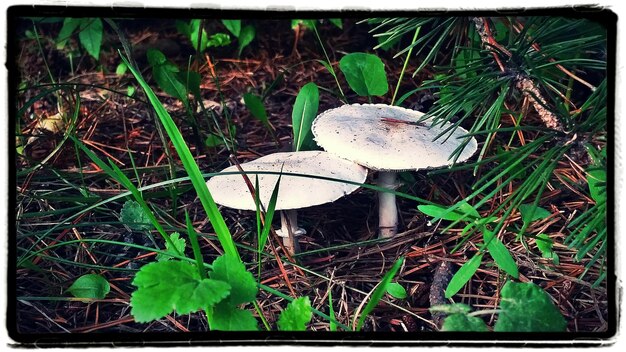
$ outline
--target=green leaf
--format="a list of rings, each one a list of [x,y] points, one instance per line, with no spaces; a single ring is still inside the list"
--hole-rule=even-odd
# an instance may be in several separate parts
[[[463,218],[466,221],[471,221],[475,219],[480,218],[480,214],[470,205],[465,201],[461,201],[458,207],[452,211],[449,210],[456,206],[456,204],[448,208],[443,207],[438,205],[418,205],[418,210],[427,215],[434,218],[446,220],[453,221],[459,220]]]
[[[207,43],[206,47],[220,47],[228,45],[232,42],[229,35],[225,33],[217,33],[212,35],[211,35]]]
[[[315,20],[307,19],[292,19],[291,22],[291,28],[295,30],[298,26],[302,26],[304,28],[314,28],[315,26]]]
[[[210,134],[205,140],[205,144],[206,146],[211,148],[216,147],[222,145],[224,145],[224,140],[219,136],[214,134]]]
[[[248,25],[244,27],[243,27],[241,31],[240,35],[238,38],[238,55],[240,56],[244,48],[250,44],[255,37],[255,29],[252,25]]]
[[[387,287],[387,293],[388,293],[393,297],[399,299],[405,299],[407,296],[406,289],[405,291],[404,287],[397,283],[389,283]]]
[[[537,220],[541,220],[547,218],[552,214],[547,210],[540,207],[536,207],[532,204],[521,204],[518,208],[523,222],[529,224]]]
[[[102,41],[103,33],[103,25],[101,19],[97,18],[86,18],[81,20],[80,27],[79,38],[81,43],[88,53],[97,60],[99,59],[100,50]]]
[[[150,48],[147,52],[148,61],[152,66],[152,70],[153,76],[159,87],[168,94],[182,101],[186,107],[189,103],[187,93],[187,88],[179,78],[179,68],[174,64],[168,61],[163,53],[156,49]]]
[[[191,33],[191,31],[189,23],[183,21],[177,20],[176,21],[175,25],[178,32],[179,32],[187,37],[190,37]]]
[[[253,275],[247,271],[243,263],[235,258],[232,258],[228,256],[220,256],[212,263],[213,270],[210,274],[211,279],[227,282],[232,288],[231,294],[225,301],[234,306],[244,303],[254,301],[256,297],[258,289]]]
[[[297,96],[293,107],[292,116],[292,122],[294,138],[293,147],[294,151],[300,151],[303,146],[307,147],[311,145],[312,142],[311,125],[317,114],[319,103],[319,90],[315,83],[311,82],[303,86]]]
[[[244,102],[246,106],[250,111],[253,116],[263,123],[266,128],[270,129],[270,127],[266,111],[263,104],[262,100],[257,96],[253,94],[249,93],[245,93],[243,96]]]
[[[176,255],[184,253],[186,242],[184,238],[180,238],[179,232],[174,232],[169,236],[172,243],[175,249],[166,241],[165,246],[166,247],[165,252]],[[160,253],[156,257],[156,261],[166,261],[174,258],[169,255]]]
[[[229,284],[223,281],[208,279],[201,279],[195,266],[187,262],[173,261],[163,261],[150,263],[142,267],[133,280],[132,284],[138,287],[131,297],[131,313],[137,322],[147,322],[161,318],[175,310],[179,314],[188,314],[212,306],[221,301],[229,295],[231,288]]]
[[[487,249],[498,267],[503,270],[514,278],[518,278],[519,274],[517,266],[515,261],[506,247],[495,235],[494,233],[484,228],[483,233],[484,241],[487,245]]]
[[[64,18],[63,25],[56,40],[57,44],[56,45],[57,50],[62,50],[65,46],[65,45],[69,38],[76,29],[80,24],[82,20],[78,18]]]
[[[483,254],[476,254],[457,271],[453,276],[445,291],[445,297],[450,298],[460,291],[464,285],[468,282],[475,273],[480,265],[482,260]]]
[[[494,327],[494,331],[501,332],[565,332],[568,324],[558,309],[551,300],[549,295],[543,291],[540,287],[532,283],[523,283],[507,282],[501,290],[500,314]]]
[[[332,18],[328,20],[334,25],[340,29],[344,29],[343,28],[342,20],[338,18]]]
[[[88,274],[80,277],[67,289],[74,297],[92,299],[104,299],[106,295],[110,292],[110,286],[107,280],[102,276],[95,274]]]
[[[339,67],[344,74],[351,89],[361,96],[381,96],[387,93],[388,89],[388,84],[384,64],[377,56],[365,53],[353,53],[345,56],[340,60]]]
[[[220,303],[213,308],[212,316],[210,320],[210,326],[212,330],[231,331],[257,331],[258,327],[256,318],[249,311],[236,308],[228,304]]]
[[[502,43],[508,37],[509,33],[509,29],[508,27],[503,21],[499,20],[494,20],[495,30],[495,36],[494,36],[496,41]]]
[[[221,21],[224,25],[234,36],[238,38],[240,36],[241,28],[241,20],[221,20]]]
[[[606,171],[603,169],[592,169],[587,169],[587,180],[591,197],[598,203],[606,201]]]
[[[489,332],[488,328],[484,321],[481,318],[464,314],[453,314],[446,317],[442,326],[441,331],[451,331],[474,332]]]
[[[127,95],[132,97],[134,94],[136,90],[137,89],[133,86],[128,86],[127,91]]]
[[[207,47],[208,40],[208,36],[205,30],[200,28],[201,23],[201,19],[194,19],[190,21],[189,28],[189,38],[193,46],[194,50],[199,50],[200,52],[204,51]],[[198,46],[198,39],[200,36],[200,46]],[[200,35],[200,30],[202,31]]]
[[[312,317],[310,301],[308,297],[301,297],[289,303],[285,310],[281,312],[277,324],[280,331],[306,331],[306,326],[310,321]]]
[[[365,319],[373,310],[377,305],[387,290],[387,287],[396,274],[400,268],[405,258],[400,257],[394,264],[391,268],[384,276],[381,281],[374,290],[371,295],[369,301],[364,308],[358,321],[356,328],[357,331],[360,331],[365,321]]]
[[[146,214],[144,210],[138,202],[131,200],[127,200],[124,204],[121,210],[120,215],[120,221],[132,229],[137,231],[148,230],[152,229],[151,218]]]
[[[543,258],[552,259],[554,264],[559,265],[559,259],[557,253],[553,251],[553,240],[547,235],[542,233],[536,236],[536,243],[537,247],[541,252]]]
[[[122,62],[117,66],[116,71],[116,75],[118,76],[122,76],[127,72],[128,68],[125,63]]]

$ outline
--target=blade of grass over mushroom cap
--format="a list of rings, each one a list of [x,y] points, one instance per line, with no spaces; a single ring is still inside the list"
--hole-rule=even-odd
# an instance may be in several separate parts
[[[179,155],[185,169],[189,175],[192,183],[205,210],[220,242],[226,254],[239,259],[239,254],[227,226],[212,197],[201,174],[198,166],[194,159],[181,134],[170,115],[165,109],[149,86],[145,81],[137,69],[131,65],[125,57],[120,53],[122,59],[140,84],[159,118]]]
[[[463,140],[467,144],[458,157],[457,161],[465,161],[474,154],[477,148],[477,143],[474,137],[465,137],[467,131],[459,127],[452,131],[443,142],[435,139],[443,129],[448,129],[452,125],[446,122],[435,126],[430,125],[434,118],[424,119],[424,113],[399,107],[380,104],[352,104],[329,110],[319,115],[313,122],[312,129],[316,141],[323,149],[340,157],[350,160],[374,170],[379,170],[378,186],[391,190],[395,188],[396,172],[401,171],[435,168],[454,164],[449,158]],[[379,195],[379,225],[381,237],[391,237],[397,232],[397,212],[394,193],[382,191]]]
[[[337,157],[329,153],[321,151],[305,151],[301,152],[276,153],[239,165],[245,173],[259,173],[256,200],[249,196],[249,187],[238,172],[237,164],[225,169],[206,183],[218,203],[235,209],[248,210],[256,210],[259,204],[265,208],[271,201],[274,188],[280,176],[281,184],[276,200],[274,210],[282,210],[281,219],[282,229],[276,232],[284,238],[284,242],[290,251],[295,251],[297,244],[291,237],[305,231],[297,227],[297,209],[331,202],[354,191],[358,188],[354,183],[364,183],[368,170],[357,164]],[[301,173],[316,176],[325,176],[352,181],[353,184],[334,182],[317,178],[295,177],[288,173]],[[269,171],[275,173],[280,171],[279,175],[264,173]]]

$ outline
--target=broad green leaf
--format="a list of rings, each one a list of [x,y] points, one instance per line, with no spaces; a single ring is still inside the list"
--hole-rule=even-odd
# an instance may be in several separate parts
[[[223,302],[213,307],[212,316],[210,320],[210,326],[212,330],[229,331],[258,331],[257,319],[252,315],[250,311],[237,308]]]
[[[241,28],[241,20],[221,20],[221,21],[224,25],[234,36],[238,38],[240,36]]]
[[[396,274],[400,268],[405,258],[400,257],[389,270],[384,276],[381,281],[374,290],[370,296],[370,300],[369,301],[364,308],[358,321],[356,328],[357,331],[360,331],[365,321],[365,319],[377,305],[384,294],[387,290],[387,287]]]
[[[494,20],[495,30],[495,40],[498,42],[503,43],[504,40],[508,38],[509,33],[509,29],[508,27],[503,21],[499,20]]]
[[[451,331],[474,332],[489,332],[488,328],[484,321],[481,318],[464,314],[453,314],[446,317],[442,326],[441,331]]]
[[[153,76],[159,87],[168,94],[182,101],[186,107],[189,104],[186,86],[179,80],[179,68],[174,64],[168,61],[161,51],[152,48],[147,51],[148,62],[152,65],[152,70]]]
[[[174,249],[167,241],[165,244],[165,252],[176,255],[184,253],[186,242],[184,238],[180,238],[179,233],[175,232],[169,236],[172,244],[173,242]],[[170,255],[159,253],[156,257],[156,261],[166,261],[174,258]]]
[[[202,23],[200,19],[194,19],[190,21],[189,28],[189,37],[195,51],[199,49],[200,52],[204,51],[207,47],[208,40],[208,36],[205,30],[200,28],[201,24]],[[200,44],[198,47],[198,40],[200,37]],[[201,29],[201,34],[199,33]]]
[[[211,148],[216,147],[222,145],[224,145],[224,140],[219,136],[214,134],[210,134],[205,140],[205,144],[206,146]]]
[[[229,284],[222,281],[210,279],[201,279],[195,266],[187,262],[175,261],[162,261],[145,264],[136,275],[132,283],[138,289],[131,295],[131,313],[137,322],[147,322],[161,318],[175,310],[179,314],[188,314],[212,306],[221,301],[229,295],[231,288]]]
[[[206,47],[220,47],[228,45],[232,42],[229,35],[225,33],[217,33],[212,35],[211,35],[206,45]]]
[[[484,241],[487,245],[487,249],[498,267],[503,270],[514,278],[518,278],[519,274],[517,266],[515,261],[506,247],[495,235],[494,233],[488,230],[484,229],[483,232]]]
[[[80,26],[79,39],[81,43],[88,53],[97,60],[99,59],[100,50],[102,42],[103,32],[103,25],[101,19],[97,18],[86,18],[81,20]]]
[[[292,114],[292,122],[294,138],[293,147],[294,151],[300,151],[302,147],[308,147],[312,142],[311,125],[317,114],[319,103],[319,90],[315,83],[311,82],[302,87],[294,103]]]
[[[118,76],[122,76],[127,72],[128,68],[125,63],[122,62],[117,66],[116,71],[116,75]]]
[[[82,19],[76,18],[64,18],[63,25],[56,40],[57,44],[56,45],[57,50],[62,50],[65,46],[65,45],[69,38],[76,29],[81,23]]]
[[[248,26],[243,27],[238,38],[238,55],[240,56],[244,48],[250,44],[255,37],[256,32],[254,27],[250,25],[246,25]]]
[[[137,231],[148,230],[152,229],[151,219],[145,212],[141,205],[135,201],[131,200],[127,200],[124,204],[121,210],[120,215],[120,221],[132,229]]]
[[[463,287],[471,278],[475,273],[480,265],[482,261],[483,254],[476,254],[457,271],[453,276],[445,291],[445,297],[450,298],[463,288]]]
[[[361,96],[381,96],[387,93],[388,87],[387,77],[383,62],[375,55],[364,53],[353,53],[345,56],[339,61],[339,67],[344,74],[351,89]]]
[[[308,297],[301,297],[289,303],[285,310],[281,312],[277,324],[280,331],[306,331],[306,326],[310,321],[312,317],[310,301]]]
[[[467,66],[473,63],[480,58],[479,50],[475,50],[466,48],[459,51],[455,59],[455,68],[459,73],[459,77],[464,78],[468,77],[471,78],[476,76],[476,72],[472,71],[464,72],[467,70]]]
[[[521,204],[518,208],[523,222],[529,224],[537,220],[541,220],[547,218],[552,214],[547,210],[540,207],[536,207],[532,204]]]
[[[246,106],[250,111],[253,116],[263,123],[266,128],[270,129],[269,123],[266,111],[262,101],[259,97],[253,94],[249,93],[245,93],[243,96],[244,102]]]
[[[338,18],[332,18],[328,20],[334,25],[340,29],[344,29],[343,28],[342,20]]]
[[[228,303],[234,306],[255,300],[258,289],[253,275],[247,271],[243,263],[237,259],[226,256],[220,256],[212,263],[213,269],[209,276],[212,279],[227,282],[232,288],[231,295],[227,298],[225,303]]]
[[[587,170],[587,180],[591,197],[598,203],[606,200],[606,171],[603,169],[597,169],[596,168]]]
[[[110,291],[110,286],[107,280],[102,276],[95,274],[88,274],[80,277],[67,289],[74,297],[92,299],[103,299]]]
[[[523,283],[507,282],[501,290],[500,314],[494,327],[494,331],[501,332],[562,332],[566,331],[567,323],[557,307],[552,302],[549,295],[543,291],[540,287],[532,283]]]
[[[388,293],[393,297],[399,299],[405,299],[407,296],[406,289],[405,291],[404,287],[397,283],[389,283],[387,287],[387,293]]]

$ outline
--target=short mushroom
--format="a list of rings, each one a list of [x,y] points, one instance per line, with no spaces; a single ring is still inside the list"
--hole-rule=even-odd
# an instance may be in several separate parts
[[[381,104],[352,104],[326,111],[317,116],[312,125],[312,132],[318,145],[327,151],[345,159],[353,161],[370,169],[379,171],[377,183],[380,187],[393,190],[397,187],[396,182],[397,172],[440,167],[453,164],[449,157],[463,142],[463,136],[468,133],[465,129],[458,127],[451,134],[447,132],[435,141],[437,136],[452,126],[449,122],[432,126],[432,117],[420,122],[425,113],[400,107]],[[386,238],[394,236],[397,232],[398,218],[395,195],[390,192],[379,192],[379,225],[380,237]],[[458,157],[457,162],[465,161],[473,155],[477,148],[477,141],[472,136]]]
[[[343,159],[324,151],[302,151],[270,154],[250,162],[239,164],[243,171],[249,173],[248,176],[254,184],[254,172],[258,175],[260,203],[267,207],[280,172],[282,172],[275,210],[281,210],[281,230],[276,231],[283,239],[284,246],[292,254],[299,252],[299,246],[295,236],[307,233],[297,225],[297,209],[318,205],[334,201],[355,191],[360,187],[352,183],[365,183],[367,175],[367,169],[356,163]],[[214,176],[206,183],[216,203],[232,208],[243,210],[256,210],[256,205],[248,187],[242,176],[239,172],[237,166],[230,166],[219,173],[232,173]],[[289,175],[296,174],[338,179],[351,182],[347,183],[303,176]]]

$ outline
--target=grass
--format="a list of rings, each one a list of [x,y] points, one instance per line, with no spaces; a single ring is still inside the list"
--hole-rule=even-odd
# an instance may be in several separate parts
[[[228,143],[199,153],[187,112],[179,109],[176,101],[157,90],[145,101],[140,96],[128,97],[125,88],[137,81],[147,93],[155,88],[148,74],[127,61],[132,72],[119,79],[103,75],[88,84],[71,82],[68,74],[60,74],[52,85],[30,82],[19,94],[21,118],[63,89],[76,98],[70,131],[61,136],[44,136],[17,159],[16,219],[18,324],[22,332],[138,332],[148,329],[155,332],[202,331],[206,329],[203,315],[171,316],[149,326],[133,323],[126,309],[134,273],[161,252],[171,232],[197,234],[190,251],[174,257],[205,267],[223,252],[238,256],[255,275],[261,290],[250,310],[254,310],[266,329],[273,329],[280,310],[296,297],[309,296],[315,312],[311,331],[352,330],[355,320],[366,331],[436,331],[428,311],[433,268],[442,261],[449,261],[456,270],[470,259],[483,242],[482,233],[464,233],[453,223],[428,219],[415,208],[420,204],[442,204],[450,206],[466,198],[485,217],[492,215],[502,219],[499,237],[517,261],[522,276],[542,285],[548,293],[559,300],[573,332],[600,329],[607,316],[604,246],[605,232],[574,243],[589,251],[584,255],[563,243],[585,220],[571,224],[565,214],[585,212],[590,219],[603,212],[602,204],[592,207],[554,181],[542,190],[540,181],[551,171],[566,178],[574,190],[584,193],[579,184],[585,181],[574,165],[556,161],[562,150],[537,158],[545,139],[536,128],[502,119],[500,127],[485,119],[482,128],[472,131],[482,142],[500,133],[509,137],[523,132],[527,144],[513,148],[513,155],[526,157],[501,161],[486,145],[482,160],[449,170],[412,173],[415,179],[396,192],[405,233],[391,240],[376,240],[375,194],[382,189],[367,183],[359,192],[335,203],[303,210],[301,218],[309,233],[301,239],[303,251],[290,262],[279,249],[270,231],[272,215],[268,214],[265,226],[253,212],[241,212],[214,206],[203,182],[224,167],[231,153],[238,160],[251,160],[286,146],[291,137],[290,112],[302,82],[314,81],[320,88],[320,112],[345,100],[361,102],[360,98],[349,94],[341,75],[326,73],[316,60],[322,56],[330,66],[337,50],[347,50],[346,42],[324,26],[314,28],[300,58],[255,57],[254,47],[279,48],[259,25],[257,37],[241,58],[233,61],[226,55],[211,54],[202,66],[204,99],[213,100],[226,109],[222,115],[201,105],[204,118],[196,119],[198,131],[220,131]],[[486,254],[480,269],[454,299],[478,307],[494,307],[503,275]],[[107,299],[87,305],[64,296],[62,291],[84,273],[101,273],[113,286]],[[248,87],[272,83],[272,90],[264,90],[264,102],[277,139],[245,109],[230,112],[226,106]],[[118,219],[121,207],[129,198],[142,203],[157,231],[132,231]],[[554,217],[522,227],[515,209],[522,202],[521,194],[555,213]],[[409,298],[400,301],[375,290],[398,257],[406,258],[394,279],[408,290]],[[411,92],[416,88],[400,79],[404,72],[413,72],[422,64],[383,57],[392,82],[399,81],[396,92]],[[543,260],[532,239],[540,233],[547,233],[554,241],[560,265]],[[519,166],[532,168],[530,186],[521,187]],[[382,303],[364,311],[364,303],[373,291]],[[94,69],[82,60],[73,71],[87,73]],[[45,40],[41,42],[43,50],[30,53],[25,62],[48,51]],[[526,233],[526,247],[515,239],[518,231]],[[148,104],[157,108],[157,120],[151,120]],[[36,150],[44,150],[43,160],[31,156]],[[325,89],[339,87],[339,95],[328,94]],[[288,71],[284,81],[277,83],[277,75]],[[26,77],[37,66],[24,66]],[[506,146],[507,137],[493,140]],[[236,126],[236,135],[231,135],[230,125]],[[60,59],[46,61],[53,67]],[[181,60],[180,67],[186,67],[188,60]],[[401,101],[416,101],[411,95]],[[109,164],[100,160],[120,160]],[[477,183],[470,183],[475,172]],[[161,123],[164,135],[156,128]]]

